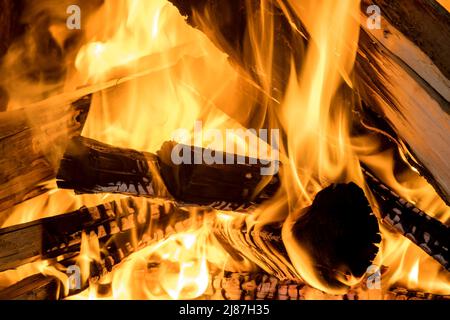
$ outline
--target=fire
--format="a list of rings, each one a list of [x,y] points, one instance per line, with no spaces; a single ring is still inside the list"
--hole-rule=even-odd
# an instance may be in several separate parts
[[[208,234],[208,229],[204,227],[199,229],[175,234],[160,242],[155,243],[133,254],[129,257],[105,279],[99,283],[92,283],[87,290],[70,299],[116,299],[120,300],[127,299],[194,299],[200,297],[206,290],[210,282],[207,258]],[[102,296],[98,289],[101,284],[107,284],[111,286],[111,291],[107,296]]]
[[[286,220],[283,230],[283,241],[299,277],[305,282],[322,291],[333,294],[343,293],[324,284],[315,272],[309,257],[295,241],[288,228],[300,210],[310,205],[315,194],[330,183],[354,181],[364,187],[359,161],[370,166],[384,182],[406,199],[433,216],[444,222],[450,218],[450,209],[442,202],[428,183],[417,175],[412,166],[400,176],[394,175],[394,150],[383,151],[374,137],[352,136],[351,129],[352,102],[348,103],[348,92],[352,87],[352,71],[358,47],[360,0],[321,1],[311,0],[287,0],[294,13],[288,17],[300,19],[307,29],[311,42],[305,54],[303,67],[298,71],[293,60],[285,95],[279,99],[272,92],[274,70],[272,64],[275,23],[267,8],[275,2],[285,9],[285,1],[261,0],[261,10],[249,18],[251,57],[260,81],[257,90],[265,93],[260,106],[271,128],[282,128],[287,138],[280,146],[284,168],[281,177],[285,194],[278,195],[260,208],[247,219],[262,222]],[[175,7],[166,0],[109,0],[92,16],[86,26],[85,43],[77,53],[73,69],[65,84],[65,91],[127,77],[128,81],[98,93],[94,97],[83,135],[113,145],[154,152],[180,128],[192,129],[197,120],[203,121],[205,128],[225,129],[242,129],[242,125],[229,116],[237,114],[243,119],[260,110],[251,103],[245,101],[248,97],[242,88],[250,81],[202,32],[189,26]],[[74,299],[196,299],[204,294],[210,282],[211,266],[223,269],[231,265],[230,258],[210,237],[210,225],[206,224],[199,229],[176,233],[137,251],[116,267],[111,274],[90,286]],[[395,284],[432,292],[445,293],[450,292],[450,280],[437,263],[407,240],[382,227],[383,241],[380,254],[374,264],[387,266],[389,270],[384,278],[383,289]],[[53,191],[16,207],[4,226],[30,221],[41,217],[43,211],[48,216],[85,206],[91,206],[122,197],[110,195],[76,195],[59,189],[52,183],[47,187]],[[82,269],[83,282],[88,280],[90,262],[100,260],[100,245],[96,236],[84,234],[78,264]],[[222,150],[226,145],[211,145],[210,137],[202,137],[198,144]],[[43,268],[44,262],[26,272],[52,272],[60,277],[61,273]],[[362,281],[351,276],[340,281],[355,286]],[[232,215],[218,213],[217,219],[232,220]],[[101,286],[110,286],[108,294],[98,293]],[[248,143],[235,136],[236,144]],[[193,136],[183,137],[190,142]],[[12,277],[17,280],[21,274]]]

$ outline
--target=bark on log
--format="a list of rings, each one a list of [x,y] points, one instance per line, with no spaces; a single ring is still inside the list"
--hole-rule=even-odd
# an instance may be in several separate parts
[[[265,176],[261,174],[262,165],[253,163],[249,158],[244,159],[246,164],[207,164],[203,161],[198,164],[185,164],[175,165],[171,159],[171,153],[176,143],[166,143],[158,153],[158,156],[152,154],[129,149],[117,148],[89,139],[81,137],[77,137],[72,140],[61,162],[57,178],[59,188],[73,189],[79,193],[119,193],[138,196],[166,198],[172,196],[179,202],[184,202],[190,204],[205,205],[224,210],[237,210],[244,209],[269,197],[278,190],[279,182],[277,176]],[[199,148],[186,147],[185,150],[191,150],[192,161],[197,153],[203,154],[204,150]]]
[[[355,72],[357,88],[367,105],[383,116],[390,124],[405,143],[418,169],[430,182],[445,201],[450,205],[450,169],[448,161],[449,155],[449,79],[449,49],[447,44],[450,40],[450,14],[436,2],[431,0],[401,1],[363,1],[361,11],[364,18]],[[232,1],[224,2],[216,0],[188,1],[170,0],[188,19],[188,23],[204,32],[237,63],[243,66],[258,84],[257,66],[248,59],[243,63],[244,59],[252,56],[251,47],[245,46],[249,39],[247,17],[255,10],[259,8],[259,1]],[[274,48],[283,48],[283,52],[274,51],[273,64],[281,66],[280,70],[274,69],[275,78],[274,87],[283,92],[286,87],[289,69],[283,61],[287,56],[290,63],[292,53],[298,54],[297,48],[307,46],[308,36],[300,21],[295,21],[297,27],[301,32],[293,31],[281,9],[268,5],[276,17],[276,28],[282,28],[273,33],[283,35],[274,39]],[[369,4],[379,4],[382,12],[384,30],[378,31],[364,30],[367,17],[364,15]],[[390,33],[394,34],[392,42],[381,40],[389,37]],[[289,5],[283,1],[285,12],[289,12]],[[382,35],[378,38],[373,35],[377,32]],[[247,7],[245,3],[250,3],[251,9]]]
[[[81,99],[66,105],[43,107],[31,107],[24,109],[0,113],[0,148],[2,156],[0,160],[0,218],[1,212],[21,202],[43,193],[44,189],[40,184],[55,177],[58,165],[70,138],[81,133],[90,107],[91,97],[87,96]]]

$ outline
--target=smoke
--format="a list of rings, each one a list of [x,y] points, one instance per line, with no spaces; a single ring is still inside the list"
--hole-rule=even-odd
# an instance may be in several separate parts
[[[10,110],[19,108],[61,92],[68,72],[73,66],[75,55],[84,40],[83,26],[80,30],[70,30],[66,24],[68,16],[67,9],[70,5],[78,5],[82,11],[82,26],[87,17],[99,7],[103,2],[102,0],[43,0],[39,1],[27,0],[21,0],[15,10],[21,11],[15,13],[20,19],[11,22],[16,25],[15,30],[21,30],[13,35],[14,39],[0,63],[0,72],[2,76],[0,80],[1,103]]]

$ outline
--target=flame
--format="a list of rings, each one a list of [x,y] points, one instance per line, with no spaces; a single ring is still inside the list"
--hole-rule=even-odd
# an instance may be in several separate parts
[[[448,11],[450,11],[450,0],[438,0],[439,3]]]
[[[317,1],[290,1],[291,5],[298,16],[305,25],[311,37],[311,44],[306,54],[304,67],[299,75],[291,67],[291,76],[285,99],[282,104],[283,122],[288,137],[287,148],[289,159],[289,176],[286,182],[290,195],[291,214],[283,227],[283,239],[293,263],[300,275],[306,282],[323,291],[331,293],[343,293],[339,290],[330,288],[322,282],[315,272],[313,265],[308,256],[292,237],[289,230],[290,221],[295,221],[295,211],[310,204],[311,198],[331,181],[337,182],[349,179],[361,182],[354,168],[358,168],[358,160],[352,149],[349,130],[349,110],[340,96],[339,88],[344,81],[351,87],[350,74],[355,60],[359,33],[359,24],[355,18],[359,11],[359,1],[341,1],[337,2]]]
[[[248,14],[248,40],[244,60],[254,66],[259,82],[255,84],[237,67],[229,63],[229,57],[218,49],[203,33],[189,26],[174,6],[165,0],[119,0],[104,2],[103,6],[91,16],[85,27],[85,42],[77,53],[64,86],[64,91],[117,80],[117,85],[95,94],[83,135],[113,145],[154,152],[181,127],[192,131],[182,141],[223,150],[225,146],[207,136],[195,139],[195,122],[202,121],[205,130],[212,127],[223,132],[229,129],[242,129],[242,124],[257,113],[252,122],[262,126],[263,119],[267,117],[270,128],[281,128],[287,136],[281,147],[284,167],[281,177],[284,191],[258,209],[248,221],[268,222],[286,220],[283,230],[283,239],[290,258],[300,278],[321,291],[333,294],[344,293],[324,284],[315,272],[310,258],[291,236],[289,228],[299,211],[308,206],[316,193],[331,182],[354,181],[364,186],[358,161],[368,164],[382,180],[403,197],[434,217],[444,222],[450,218],[450,210],[439,198],[431,186],[410,167],[400,175],[394,174],[394,150],[383,150],[379,141],[373,137],[351,135],[351,120],[352,100],[346,92],[353,87],[351,74],[357,51],[360,9],[358,0],[323,1],[309,0],[261,0],[261,9]],[[91,283],[89,288],[74,299],[196,299],[204,293],[210,281],[211,264],[221,269],[235,267],[228,256],[208,236],[210,231],[207,224],[199,229],[178,233],[135,252],[98,283]],[[450,279],[438,264],[405,238],[382,227],[383,242],[375,264],[389,266],[388,274],[383,277],[383,289],[396,284],[426,291],[448,294],[450,290]],[[290,75],[285,95],[276,97],[273,65],[276,21],[268,8],[275,3],[287,13],[286,4],[290,7],[289,19],[301,19],[310,37],[301,70],[295,67],[294,56],[291,68],[284,71]],[[122,198],[116,195],[90,195],[76,196],[71,192],[57,189],[53,181],[47,186],[52,191],[17,206],[3,225],[8,226],[76,209],[83,205],[90,206]],[[78,263],[82,269],[83,280],[88,279],[90,262],[100,260],[99,243],[95,236],[84,234]],[[44,262],[23,272],[18,271],[5,282],[10,283],[34,272],[52,272],[64,278],[58,271],[43,271]],[[245,152],[255,153],[247,141],[238,135],[231,135],[234,142]],[[353,286],[361,280],[350,276],[340,281]],[[99,289],[102,285],[111,286],[110,294],[102,294]],[[217,219],[231,220],[231,215],[219,212]],[[303,38],[294,21],[290,21],[295,33]],[[257,103],[251,101],[256,92],[262,94]],[[51,31],[60,39],[59,29],[55,27]],[[237,268],[247,268],[246,262]]]
[[[102,296],[98,291],[98,284],[91,284],[89,289],[70,299],[98,299],[102,298],[122,300],[137,299],[194,299],[200,297],[208,287],[210,279],[206,253],[208,228],[199,228],[201,229],[174,234],[164,240],[149,246],[133,254],[115,268],[109,278],[111,289],[110,295]]]

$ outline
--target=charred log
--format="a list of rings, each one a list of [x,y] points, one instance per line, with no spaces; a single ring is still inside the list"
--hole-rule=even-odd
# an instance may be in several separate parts
[[[386,225],[403,235],[409,239],[437,261],[446,269],[450,272],[450,227],[431,217],[410,203],[403,199],[385,185],[368,170],[363,168],[367,184],[377,200],[383,221]]]
[[[56,278],[45,276],[41,274],[37,274],[24,279],[13,285],[0,291],[0,300],[57,300],[61,298],[61,293],[60,289],[61,285],[60,281]]]
[[[89,234],[94,232],[102,247],[102,262],[92,264],[91,278],[96,278],[110,271],[112,267],[137,249],[147,245],[153,240],[161,240],[174,232],[201,225],[208,210],[202,209],[193,216],[187,211],[167,203],[151,201],[147,210],[140,207],[130,198],[91,208],[84,208],[72,213],[0,230],[1,255],[1,270],[9,269],[37,259],[58,259],[60,264],[71,265],[80,249],[82,233]],[[363,193],[356,185],[340,185],[330,187],[318,194],[314,203],[304,214],[307,220],[300,219],[294,226],[294,236],[303,246],[310,244],[300,232],[304,229],[323,220],[330,220],[317,226],[321,233],[329,235],[315,249],[318,253],[313,267],[331,285],[336,285],[331,273],[343,267],[355,276],[361,276],[377,252],[375,245],[379,240],[377,220],[371,213]],[[283,223],[265,225],[257,224],[247,225],[247,214],[231,213],[229,218],[219,215],[212,218],[212,235],[219,241],[235,260],[247,259],[278,278],[299,280],[299,276],[288,255],[281,234]],[[363,207],[339,200],[343,194],[349,197],[355,197],[363,203]],[[340,246],[347,245],[354,254],[337,257],[335,252],[340,252],[344,249]],[[345,206],[344,211],[336,213],[335,208],[339,204]],[[317,201],[329,202],[333,210],[326,204],[318,205]]]
[[[158,153],[158,156],[129,149],[117,148],[89,139],[78,137],[72,140],[61,162],[57,178],[59,187],[73,189],[79,193],[99,193],[106,192],[148,197],[173,197],[179,202],[201,205],[205,205],[224,210],[236,210],[247,208],[253,204],[260,202],[274,194],[278,188],[278,177],[271,175],[265,176],[261,174],[262,165],[255,159],[244,158],[246,164],[225,164],[228,155],[223,154],[223,164],[208,164],[203,160],[197,164],[174,164],[171,157],[175,143],[166,143]],[[177,145],[190,154],[192,160],[203,153],[205,149]],[[236,155],[230,155],[235,159]]]
[[[76,211],[58,216],[39,220],[25,224],[18,225],[0,230],[0,271],[15,268],[26,263],[43,259],[53,259],[75,255],[79,253],[81,241],[83,233],[89,235],[93,232],[102,244],[109,248],[106,252],[115,252],[115,255],[109,254],[116,261],[113,265],[121,261],[118,257],[120,248],[114,249],[115,244],[125,245],[131,243],[131,248],[135,248],[139,240],[145,239],[149,241],[156,239],[162,239],[171,231],[184,229],[188,225],[194,225],[195,217],[186,209],[179,208],[170,201],[146,200],[140,204],[131,197],[89,208],[82,208]],[[130,241],[134,236],[135,241]],[[111,258],[107,258],[110,263]]]
[[[337,279],[345,274],[361,278],[378,252],[377,244],[381,241],[377,221],[363,192],[359,187],[352,183],[335,185],[326,188],[317,194],[311,206],[303,210],[300,216],[292,226],[291,232],[294,240],[311,257],[313,270],[326,285],[332,288],[342,288],[346,286]],[[291,261],[282,238],[282,229],[285,222],[266,225],[247,223],[244,217],[237,217],[231,220],[218,219],[214,233],[230,252],[235,251],[236,256],[241,255],[254,262],[265,271],[280,279],[298,279],[299,275]]]

